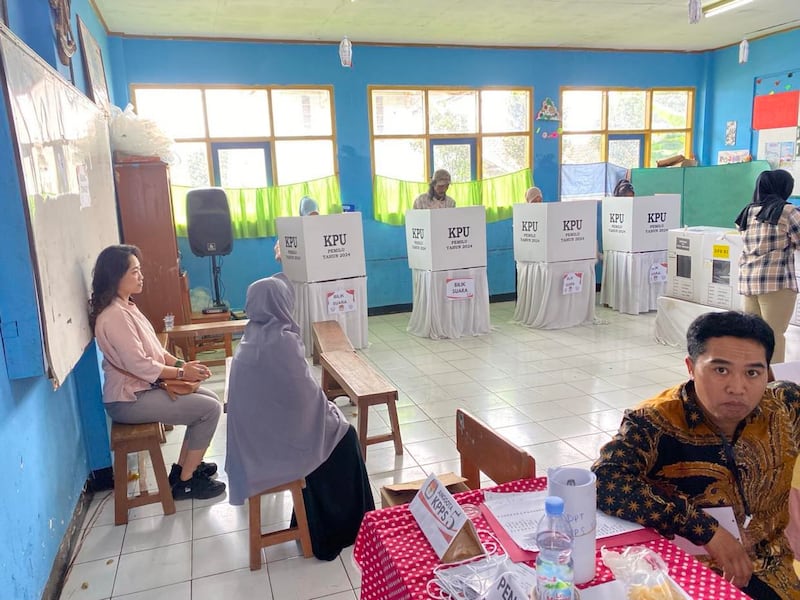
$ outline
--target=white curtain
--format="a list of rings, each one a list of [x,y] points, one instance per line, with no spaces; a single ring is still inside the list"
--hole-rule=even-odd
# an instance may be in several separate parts
[[[659,251],[635,253],[608,250],[604,254],[604,258],[600,302],[622,313],[633,315],[658,309],[658,297],[664,294],[666,289],[666,281],[651,283],[650,278],[651,265],[667,263],[667,250]]]
[[[517,262],[517,301],[514,316],[515,321],[531,327],[545,329],[560,329],[593,322],[595,315],[595,258],[586,260],[555,262],[550,263],[538,262]],[[581,273],[582,284],[580,292],[564,294],[564,276],[569,273]]]

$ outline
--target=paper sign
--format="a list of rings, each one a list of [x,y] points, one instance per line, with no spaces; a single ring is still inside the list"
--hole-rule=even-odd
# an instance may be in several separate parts
[[[582,289],[582,272],[568,272],[563,275],[562,290],[562,294],[564,295],[581,293]]]
[[[719,525],[732,534],[735,539],[741,542],[740,532],[736,520],[735,515],[731,506],[723,506],[721,507],[715,507],[703,508],[703,511],[718,521]],[[708,553],[704,546],[699,546],[692,543],[688,539],[676,535],[673,541],[674,544],[690,555],[707,555]]]
[[[478,538],[472,523],[443,484],[435,476],[431,474],[410,504],[409,509],[439,558],[444,562],[452,562],[486,554]]]
[[[474,293],[475,287],[474,282],[474,278],[448,278],[446,281],[446,297],[450,300],[470,299],[474,297]]]
[[[667,281],[668,271],[667,269],[668,265],[667,263],[655,263],[650,266],[649,273],[649,283],[653,284],[656,283],[663,283]]]
[[[327,300],[328,314],[331,315],[356,311],[356,306],[355,293],[354,289],[339,289],[332,292],[327,292]]]

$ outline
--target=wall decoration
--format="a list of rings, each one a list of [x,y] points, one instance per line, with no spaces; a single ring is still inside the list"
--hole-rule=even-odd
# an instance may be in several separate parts
[[[101,50],[95,39],[91,34],[83,21],[78,16],[78,27],[87,86],[88,94],[94,102],[108,113],[110,112],[110,101]]]
[[[56,37],[56,43],[60,62],[66,66],[70,66],[72,57],[77,48],[72,32],[70,23],[71,7],[71,0],[50,0],[50,5],[53,10],[55,16],[54,21],[54,26]]]
[[[724,151],[719,151],[717,164],[721,165],[748,162],[752,160],[749,150],[726,150]]]
[[[342,40],[339,45],[339,55],[342,68],[343,67],[348,68],[352,67],[352,44],[349,39],[345,36]]]
[[[733,146],[736,144],[737,122],[735,121],[726,121],[725,138],[725,146]]]
[[[554,121],[560,121],[560,116],[559,111],[554,101],[550,97],[546,97],[542,103],[541,108],[536,117],[537,120]]]

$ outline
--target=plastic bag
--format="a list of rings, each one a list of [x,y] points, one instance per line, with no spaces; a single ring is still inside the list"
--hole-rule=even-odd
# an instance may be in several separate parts
[[[626,599],[631,600],[684,600],[687,596],[678,589],[668,574],[667,567],[659,555],[650,549],[642,546],[630,546],[619,552],[602,547],[601,552],[603,562],[612,572],[616,579],[624,583],[627,592]]]
[[[154,121],[139,116],[135,113],[132,105],[128,104],[123,112],[116,106],[111,107],[110,135],[112,148],[114,151],[137,156],[157,156],[167,163],[175,162],[172,148],[174,141],[162,131]]]

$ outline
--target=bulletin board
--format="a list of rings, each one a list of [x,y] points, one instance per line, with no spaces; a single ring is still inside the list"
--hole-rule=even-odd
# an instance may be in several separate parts
[[[61,384],[81,357],[92,337],[88,321],[88,300],[93,264],[100,251],[108,245],[119,243],[115,196],[107,119],[98,107],[72,86],[5,27],[0,24],[0,53],[2,57],[2,82],[13,127],[17,167],[21,178],[20,201],[24,204],[35,280],[36,298],[46,372],[56,388]],[[9,377],[16,375],[9,368]]]

